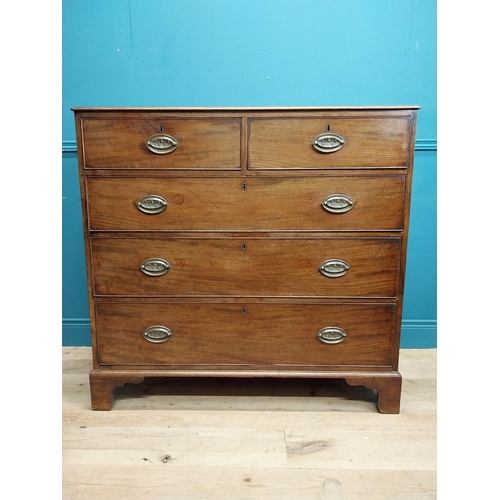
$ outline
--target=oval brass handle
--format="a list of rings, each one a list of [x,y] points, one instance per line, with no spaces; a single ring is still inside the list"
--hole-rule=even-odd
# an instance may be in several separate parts
[[[347,333],[342,329],[338,327],[325,327],[318,332],[317,336],[320,341],[327,344],[337,344],[342,342],[347,338]]]
[[[169,135],[165,134],[155,134],[148,139],[146,143],[146,147],[152,152],[156,154],[165,154],[172,153],[177,148],[178,144],[177,140],[173,137]]]
[[[319,270],[324,276],[331,278],[337,278],[345,275],[349,271],[350,267],[345,261],[338,259],[331,259],[324,262],[320,265]]]
[[[170,340],[173,334],[169,328],[159,325],[154,325],[147,328],[143,333],[144,339],[152,343],[162,343]]]
[[[312,146],[319,152],[324,153],[331,153],[337,151],[343,147],[345,143],[345,139],[341,136],[335,133],[327,132],[328,133],[323,133],[315,137],[312,142]]]
[[[322,207],[328,212],[338,214],[347,212],[353,208],[354,204],[353,200],[348,196],[344,194],[332,194],[325,198],[322,203]]]
[[[136,204],[137,208],[142,212],[146,214],[157,214],[163,212],[167,207],[167,201],[163,197],[156,195],[146,195],[139,200]]]
[[[140,270],[145,274],[149,276],[161,276],[167,273],[170,269],[170,264],[166,260],[159,258],[150,258],[143,261],[140,266]]]

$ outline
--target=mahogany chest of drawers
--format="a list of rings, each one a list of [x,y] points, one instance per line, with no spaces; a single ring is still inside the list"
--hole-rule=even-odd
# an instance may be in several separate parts
[[[377,390],[379,412],[399,413],[401,385],[398,362],[417,107],[277,108],[74,108],[85,238],[94,368],[90,374],[92,409],[110,410],[115,386],[140,382],[146,377],[239,377],[342,378],[352,385],[364,385]]]

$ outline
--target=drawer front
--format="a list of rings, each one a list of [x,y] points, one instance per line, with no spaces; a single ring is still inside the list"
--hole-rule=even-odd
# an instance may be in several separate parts
[[[286,169],[290,168],[303,169],[368,168],[406,168],[409,155],[410,122],[408,117],[354,118],[305,118],[301,119],[291,118],[249,119],[249,140],[248,153],[250,169]]]
[[[381,176],[348,176],[301,178],[138,178],[90,177],[86,178],[88,199],[89,231],[178,231],[315,230],[355,231],[402,230],[404,218],[403,206],[405,182],[405,176],[399,175]],[[149,195],[162,198],[164,205],[158,213],[144,213],[136,204]]]
[[[221,170],[240,169],[241,163],[240,153],[241,131],[241,119],[177,119],[167,118],[163,119],[160,117],[152,119],[84,119],[82,123],[84,164],[85,168],[156,169],[214,169]]]
[[[349,238],[321,239],[267,239],[249,238],[153,240],[155,239],[98,239],[92,241],[92,260],[94,276],[94,293],[98,296],[189,296],[334,297],[396,297],[398,289],[400,253],[400,238],[356,239]]]
[[[100,365],[158,365],[199,369],[228,366],[234,369],[263,368],[297,368],[308,366],[341,368],[348,365],[387,366],[391,364],[392,341],[395,333],[396,308],[395,304],[359,305],[348,304],[334,305],[267,304],[119,304],[97,303],[97,354]],[[325,328],[341,329],[346,337],[338,343],[332,344],[319,340],[318,333]],[[339,341],[339,329],[321,334],[325,341]],[[152,326],[166,327],[169,331],[156,328],[148,330]],[[150,340],[145,339],[144,332]]]

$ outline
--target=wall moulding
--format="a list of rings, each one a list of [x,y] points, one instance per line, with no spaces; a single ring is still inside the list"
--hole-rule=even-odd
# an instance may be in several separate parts
[[[416,139],[415,151],[437,151],[437,139]],[[76,141],[62,141],[62,153],[77,153]]]

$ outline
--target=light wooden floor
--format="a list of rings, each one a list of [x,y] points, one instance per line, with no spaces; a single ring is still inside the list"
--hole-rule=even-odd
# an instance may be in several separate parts
[[[342,381],[298,380],[147,379],[140,385],[128,385],[115,391],[115,403],[111,412],[93,412],[90,408],[88,374],[91,369],[91,348],[64,347],[63,352],[63,439],[62,462],[64,500],[151,500],[156,499],[279,500],[359,500],[436,499],[436,350],[401,350],[400,370],[404,380],[400,415],[381,415],[376,409],[374,392],[365,388],[350,387]]]

